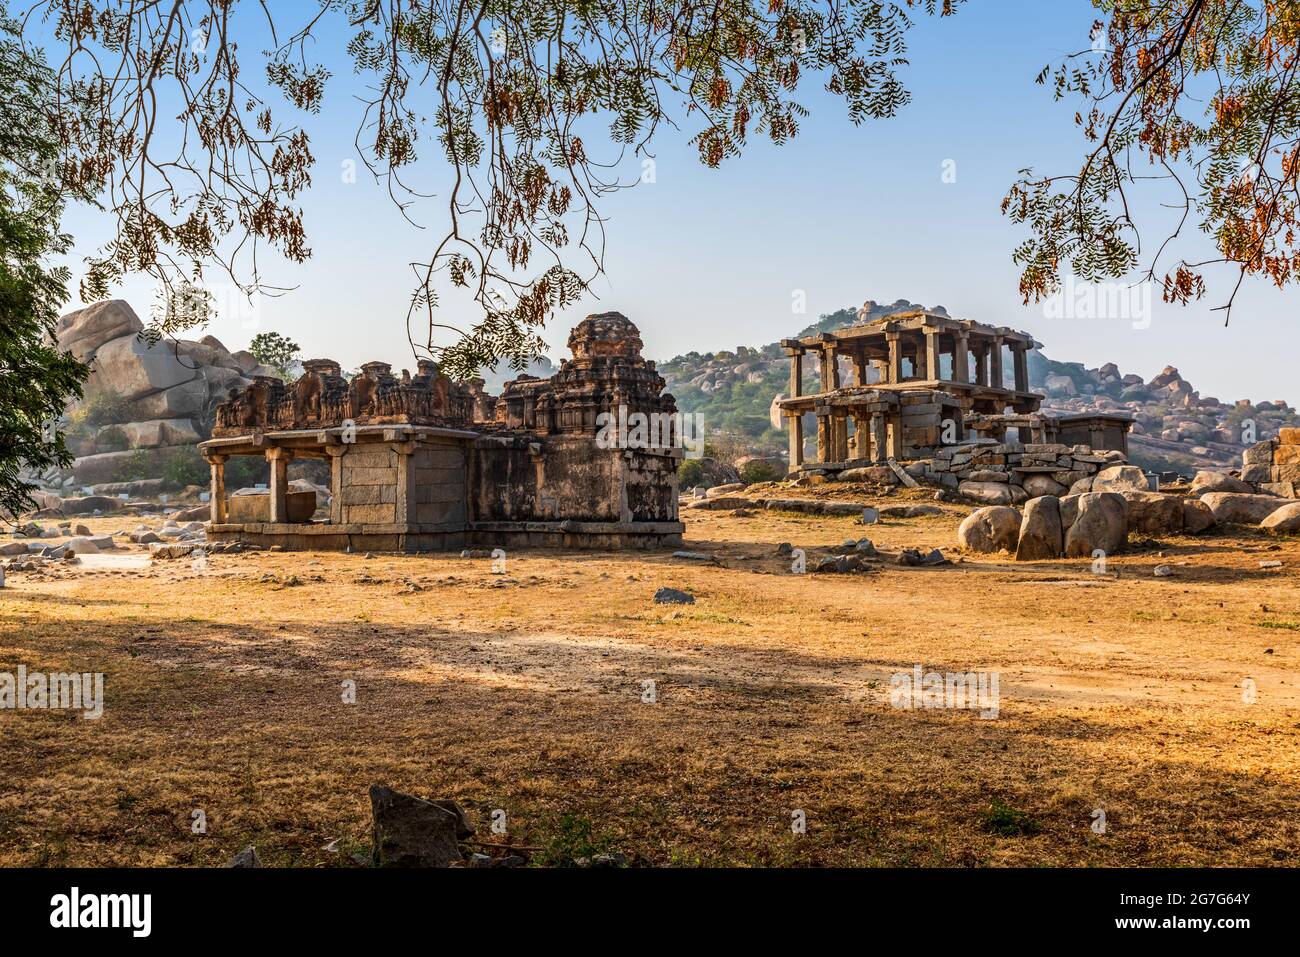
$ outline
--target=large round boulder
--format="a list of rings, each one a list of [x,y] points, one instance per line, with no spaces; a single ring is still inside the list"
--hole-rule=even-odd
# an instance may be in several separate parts
[[[1149,484],[1147,478],[1140,468],[1129,465],[1115,465],[1100,471],[1093,479],[1091,487],[1092,492],[1149,491]]]
[[[137,336],[143,329],[143,324],[129,304],[122,300],[110,300],[94,304],[61,317],[56,326],[57,343],[60,349],[71,352],[79,361],[87,361],[103,345],[112,340]]]
[[[1151,535],[1168,535],[1183,532],[1185,524],[1183,502],[1181,497],[1154,492],[1126,491],[1120,493],[1127,504],[1128,531]]]
[[[1007,505],[1013,502],[1013,497],[1010,486],[1005,482],[964,481],[959,483],[958,490],[959,494],[973,501],[981,502],[990,505]]]
[[[1187,498],[1182,500],[1184,527],[1184,531],[1188,534],[1199,534],[1211,528],[1215,523],[1215,517],[1208,505],[1198,499],[1192,498]]]
[[[1048,475],[1039,473],[1026,475],[1023,481],[1023,487],[1026,494],[1032,499],[1044,496],[1053,496],[1058,497],[1067,493],[1067,486],[1056,481]]]
[[[1227,524],[1258,524],[1278,509],[1288,504],[1287,500],[1272,495],[1229,492],[1211,492],[1201,496],[1200,500],[1208,506],[1217,522]]]
[[[1112,492],[1092,492],[1077,496],[1073,506],[1077,511],[1065,535],[1065,553],[1067,557],[1092,557],[1096,550],[1110,555],[1123,549],[1127,536],[1127,504],[1123,496]]]
[[[1060,515],[1060,500],[1052,495],[1033,498],[1026,502],[1020,527],[1015,556],[1017,561],[1027,561],[1060,558],[1063,551],[1063,533]]]
[[[1198,496],[1211,492],[1227,492],[1250,493],[1256,491],[1250,484],[1221,472],[1204,470],[1196,472],[1191,484],[1191,495]]]
[[[1291,502],[1280,507],[1265,518],[1260,524],[1260,528],[1272,534],[1300,534],[1300,502]]]
[[[989,553],[1001,551],[1015,551],[1017,544],[1022,516],[1016,509],[1002,506],[990,506],[977,509],[964,519],[957,532],[958,542],[964,549],[974,552]]]

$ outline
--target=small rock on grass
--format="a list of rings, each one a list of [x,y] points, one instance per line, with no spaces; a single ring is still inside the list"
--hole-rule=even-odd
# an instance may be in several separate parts
[[[689,593],[676,589],[666,587],[656,590],[653,601],[657,604],[695,604],[695,597]]]

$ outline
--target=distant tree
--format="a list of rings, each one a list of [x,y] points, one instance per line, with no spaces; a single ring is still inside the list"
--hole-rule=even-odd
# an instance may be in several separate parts
[[[254,336],[250,343],[248,351],[262,364],[276,369],[282,378],[287,378],[290,374],[288,369],[301,353],[301,347],[295,342],[273,331]]]
[[[1300,231],[1297,227],[1300,165],[1300,3],[1295,0],[1093,0],[1102,15],[1093,25],[1091,48],[1071,54],[1055,71],[1045,66],[1037,81],[1052,79],[1056,97],[1080,100],[1075,118],[1090,145],[1077,174],[1041,176],[1026,168],[1003,201],[1002,210],[1015,222],[1027,225],[1032,235],[1014,251],[1014,259],[1022,268],[1020,288],[1026,302],[1054,293],[1066,263],[1084,280],[1122,277],[1141,267],[1147,279],[1161,282],[1165,301],[1185,303],[1204,295],[1206,267],[1229,266],[1235,278],[1221,304],[1226,323],[1238,290],[1247,276],[1265,276],[1281,288],[1300,280]],[[1164,202],[1179,212],[1178,225],[1143,250],[1141,230],[1132,212],[1131,195],[1141,181],[1168,186]],[[1218,254],[1205,258],[1176,255],[1189,225],[1212,237]]]
[[[652,141],[662,129],[688,120],[701,162],[712,168],[739,154],[752,133],[782,144],[796,136],[807,110],[793,98],[800,81],[811,73],[846,102],[851,122],[894,115],[910,98],[899,79],[911,9],[947,16],[961,0],[730,0],[723,2],[644,0],[328,0],[290,4],[228,0],[31,0],[26,21],[32,35],[50,26],[64,54],[57,71],[60,94],[89,99],[92,122],[59,122],[65,149],[89,157],[78,172],[105,195],[118,220],[116,234],[89,263],[81,298],[101,298],[125,273],[144,270],[171,287],[202,283],[203,263],[214,263],[248,289],[257,289],[259,241],[298,263],[311,255],[298,197],[310,183],[315,162],[306,130],[280,122],[268,101],[275,88],[296,108],[314,115],[326,101],[330,74],[316,59],[342,35],[364,90],[355,139],[365,165],[407,216],[422,193],[410,184],[417,159],[434,153],[447,187],[438,203],[448,219],[417,261],[407,330],[416,354],[435,354],[450,375],[463,378],[503,360],[521,370],[545,348],[539,330],[556,310],[574,303],[602,271],[606,222],[596,208],[607,193],[653,177]],[[438,313],[439,294],[460,290],[472,295],[480,312],[470,326],[458,325]],[[158,334],[172,334],[205,321],[205,296],[193,307],[165,311]],[[629,158],[640,162],[630,184],[621,168]],[[434,341],[447,331],[459,337],[448,347]]]
[[[0,12],[0,513],[16,515],[32,507],[34,486],[20,477],[24,469],[38,472],[72,463],[59,420],[68,401],[80,398],[88,368],[54,345],[54,326],[67,296],[68,270],[48,267],[50,257],[67,252],[72,241],[58,229],[63,203],[58,166],[58,141],[48,123],[53,74],[16,41],[16,26]]]

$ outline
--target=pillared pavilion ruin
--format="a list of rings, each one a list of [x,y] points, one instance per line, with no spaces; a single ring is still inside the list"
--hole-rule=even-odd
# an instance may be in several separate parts
[[[484,393],[482,380],[454,383],[430,360],[419,361],[415,376],[378,361],[367,363],[349,380],[332,359],[309,360],[296,383],[265,376],[218,406],[212,438],[199,446],[211,468],[211,539],[306,549],[413,551],[455,549],[467,546],[644,547],[679,544],[684,526],[679,520],[676,470],[683,453],[671,434],[646,447],[602,447],[596,440],[601,415],[672,415],[677,409],[653,363],[642,358],[639,330],[620,313],[590,315],[572,330],[568,342],[572,355],[550,379],[523,376],[507,383],[499,399]],[[290,461],[302,458],[329,461],[331,501],[328,520],[313,520],[316,493],[291,491],[286,470]],[[225,486],[225,463],[239,455],[264,457],[271,467],[266,494],[230,496]]]
[[[1122,415],[1098,414],[1055,416],[1039,412],[1043,396],[1029,390],[1028,356],[1037,344],[1029,334],[925,311],[916,311],[780,343],[791,360],[789,395],[778,403],[788,425],[791,472],[812,469],[832,472],[877,462],[930,460],[940,448],[1005,441],[1011,428],[1020,444],[1088,445],[1094,451],[1115,450],[1126,454],[1126,438],[1131,419]],[[803,417],[811,411],[816,416],[817,460],[805,463]],[[804,362],[810,359],[818,363],[821,392],[804,393]],[[841,382],[842,364],[847,366],[849,382]]]

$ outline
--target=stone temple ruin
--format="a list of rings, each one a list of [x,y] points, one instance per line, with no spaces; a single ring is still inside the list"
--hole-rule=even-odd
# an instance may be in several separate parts
[[[781,343],[791,362],[789,396],[777,403],[789,429],[790,472],[816,472],[856,479],[853,470],[871,466],[875,476],[892,482],[889,471],[911,484],[918,480],[958,489],[973,498],[1012,502],[1040,494],[1056,494],[1107,465],[1125,461],[1130,417],[1120,414],[1051,415],[1039,411],[1043,396],[1029,390],[1028,354],[1037,345],[1029,334],[923,311],[916,311]],[[804,362],[809,356],[819,362],[820,393],[803,393]],[[816,418],[816,460],[805,461],[804,416],[811,412]],[[1047,480],[1030,483],[1049,487],[1026,492],[1023,485],[1033,475]],[[1005,483],[1003,494],[970,486]],[[1007,352],[1010,356],[1011,384],[1005,378]]]
[[[304,549],[427,551],[478,545],[622,548],[680,544],[684,526],[678,519],[676,470],[683,453],[671,429],[645,444],[597,441],[603,420],[639,414],[675,421],[675,404],[653,362],[643,359],[638,328],[617,312],[588,316],[572,330],[568,342],[572,355],[549,380],[526,375],[507,383],[499,399],[484,393],[482,380],[454,383],[430,360],[419,361],[415,375],[395,375],[387,363],[369,362],[349,381],[332,359],[305,361],[303,375],[292,384],[264,375],[217,407],[213,437],[199,446],[211,468],[211,539]],[[329,461],[331,502],[328,521],[313,520],[316,493],[291,491],[286,466],[296,457]],[[227,496],[224,473],[226,461],[237,455],[263,456],[271,466],[266,494]]]

